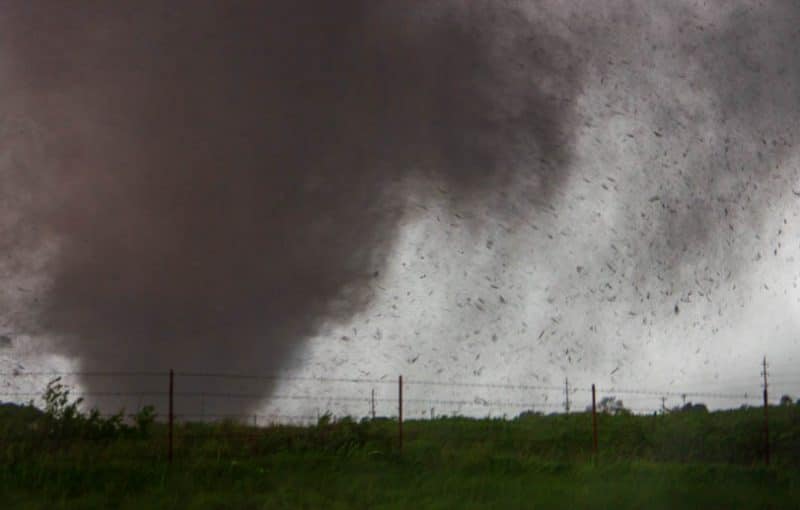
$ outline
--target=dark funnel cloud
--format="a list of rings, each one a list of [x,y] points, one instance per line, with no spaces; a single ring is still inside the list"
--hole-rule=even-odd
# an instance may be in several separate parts
[[[338,1],[75,1],[4,1],[0,19],[2,145],[6,156],[0,167],[3,267],[8,278],[29,278],[34,288],[24,307],[13,306],[14,297],[3,293],[5,313],[14,312],[15,328],[49,341],[41,348],[76,359],[83,371],[164,370],[234,373],[266,373],[279,371],[291,353],[326,326],[345,322],[367,305],[371,282],[380,278],[410,198],[425,198],[444,190],[451,203],[463,207],[489,200],[493,193],[524,181],[532,202],[546,201],[566,176],[581,71],[569,45],[545,19],[500,2]],[[81,382],[91,390],[144,388],[144,378],[104,380],[90,377]],[[252,395],[225,411],[243,411],[270,394],[271,384],[261,381],[247,386]],[[220,380],[180,378],[181,390],[222,388]]]

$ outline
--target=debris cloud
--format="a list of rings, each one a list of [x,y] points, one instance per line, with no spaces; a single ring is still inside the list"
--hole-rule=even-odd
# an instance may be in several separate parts
[[[588,231],[593,240],[607,230],[609,238],[591,248],[592,258],[552,270],[561,280],[548,289],[550,304],[590,292],[586,307],[566,306],[563,323],[599,319],[610,307],[637,304],[626,316],[646,324],[691,316],[684,290],[701,283],[719,287],[750,267],[752,254],[736,248],[743,233],[757,228],[769,207],[793,189],[795,177],[783,165],[796,149],[800,108],[800,62],[796,57],[800,4],[793,2],[668,3],[520,1],[389,0],[64,2],[5,1],[0,20],[0,268],[12,283],[0,290],[4,328],[42,339],[42,349],[76,359],[83,370],[164,370],[267,373],[279,371],[308,338],[330,326],[345,325],[369,305],[403,226],[433,202],[454,212],[463,231],[478,232],[492,216],[511,233],[575,217],[575,224],[535,248],[559,261],[586,244],[566,233]],[[584,201],[619,213],[600,228],[592,218],[577,218],[568,201],[576,188]],[[248,410],[273,390],[261,381],[233,410]],[[498,252],[510,246],[491,241],[485,247]],[[481,301],[474,306],[483,314],[493,306]],[[194,390],[216,384],[199,378]]]
[[[3,250],[15,260],[7,266],[41,276],[36,299],[17,319],[19,328],[53,341],[48,348],[78,360],[83,370],[165,369],[263,373],[280,369],[286,356],[323,325],[344,322],[366,305],[370,281],[379,277],[410,196],[426,197],[432,187],[445,187],[452,202],[466,205],[512,183],[515,170],[524,167],[533,190],[545,195],[563,183],[579,72],[567,44],[541,20],[527,20],[517,8],[486,3],[467,8],[448,2],[316,1],[240,2],[10,2],[4,7],[0,28],[5,63],[2,77],[3,144],[11,155],[2,165]]]

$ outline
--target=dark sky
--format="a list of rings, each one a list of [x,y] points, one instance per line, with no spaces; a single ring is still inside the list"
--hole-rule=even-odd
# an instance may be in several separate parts
[[[49,281],[27,326],[56,339],[54,350],[78,358],[84,370],[176,368],[227,372],[270,371],[323,322],[345,321],[367,304],[363,292],[367,281],[379,277],[409,194],[426,195],[435,182],[451,191],[452,201],[466,204],[510,183],[514,165],[526,163],[542,196],[561,183],[573,110],[566,100],[579,91],[579,69],[564,41],[544,31],[545,23],[528,26],[513,9],[489,4],[464,10],[446,5],[346,0],[301,2],[11,2],[3,12],[2,43],[8,63],[4,107],[37,129],[20,135],[42,146],[41,160],[5,166],[3,193],[15,201],[16,222],[6,226],[6,241],[21,265],[34,261],[33,248],[52,241],[54,254],[42,265]],[[424,177],[421,189],[407,190],[403,184],[412,173]],[[546,81],[518,80],[520,66],[528,76],[549,75]],[[492,46],[503,37],[502,56]]]
[[[629,278],[653,286],[654,268],[680,288],[686,267],[708,258],[728,276],[743,268],[736,251],[714,249],[728,224],[757,226],[769,194],[752,193],[749,186],[771,180],[795,144],[798,107],[797,3],[779,0],[753,10],[746,2],[709,13],[691,2],[631,8],[621,1],[581,11],[552,2],[314,1],[303,2],[133,1],[100,2],[6,1],[0,19],[2,142],[8,155],[0,167],[3,266],[10,278],[34,280],[32,293],[3,297],[14,330],[48,339],[41,349],[77,359],[83,370],[176,370],[262,373],[276,370],[322,327],[347,323],[370,305],[371,284],[382,279],[402,225],[415,219],[412,203],[439,203],[454,211],[489,211],[469,216],[462,228],[478,232],[490,217],[515,229],[548,208],[557,206],[576,169],[576,146],[600,104],[586,91],[611,81],[632,97],[649,96],[651,131],[670,142],[695,129],[706,144],[683,161],[682,173],[657,195],[662,209],[647,217],[649,236],[628,260]],[[658,81],[656,70],[676,71],[659,79],[687,84],[703,98],[701,109]],[[272,389],[259,386],[247,408]],[[749,202],[743,210],[719,206],[725,203]]]

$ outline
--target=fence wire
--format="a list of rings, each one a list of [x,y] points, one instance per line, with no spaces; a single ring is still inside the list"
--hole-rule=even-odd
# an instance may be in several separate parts
[[[181,409],[173,415],[180,420],[199,419],[203,420],[234,419],[240,415],[219,411],[225,407],[236,408],[253,402],[268,401],[275,408],[271,414],[255,413],[240,416],[257,423],[313,421],[326,414],[337,416],[396,416],[398,397],[395,391],[399,381],[390,377],[372,378],[305,377],[276,374],[233,374],[229,373],[177,371],[172,374],[178,388],[171,396]],[[466,414],[487,413],[504,416],[528,412],[584,412],[591,409],[591,387],[495,382],[443,381],[405,378],[402,383],[407,395],[403,400],[406,416],[413,418]],[[69,397],[93,401],[115,399],[121,404],[137,400],[135,408],[153,404],[156,399],[161,406],[171,397],[167,388],[170,372],[143,370],[122,372],[82,371],[52,371],[0,373],[0,379],[6,382],[26,379],[63,378],[61,382],[91,378],[120,379],[139,379],[142,384],[163,384],[163,390],[113,390],[113,381],[109,381],[109,391],[74,391]],[[752,391],[735,392],[657,390],[620,387],[596,387],[597,399],[601,406],[618,397],[634,405],[624,407],[630,412],[645,414],[667,411],[666,400],[673,406],[678,398],[685,406],[687,399],[707,399],[727,402],[726,406],[749,405],[762,399],[761,388],[754,383]],[[281,392],[268,395],[251,385],[260,381],[319,383],[323,389],[315,388],[315,392]],[[25,390],[0,392],[0,400],[42,402],[43,392]],[[358,385],[359,394],[327,393],[330,384]],[[249,389],[217,390],[238,382],[249,383]],[[300,413],[281,412],[281,403],[299,406]],[[534,393],[534,398],[507,398],[522,392]],[[779,381],[795,379],[793,374],[774,374]],[[309,404],[317,409],[317,415],[307,414]],[[195,390],[199,386],[211,385],[208,390]],[[498,391],[505,393],[504,398],[493,396]],[[179,389],[188,383],[190,390]]]

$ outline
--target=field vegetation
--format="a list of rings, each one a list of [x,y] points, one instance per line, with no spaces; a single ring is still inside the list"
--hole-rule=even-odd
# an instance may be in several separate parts
[[[135,415],[100,416],[97,412],[81,413],[79,401],[70,400],[67,390],[56,380],[47,389],[44,409],[6,404],[0,407],[0,500],[5,508],[414,508],[800,508],[800,407],[789,405],[770,408],[772,464],[764,467],[763,409],[710,412],[687,411],[647,416],[620,413],[599,415],[599,456],[592,456],[591,416],[586,412],[566,415],[527,415],[511,420],[450,417],[404,423],[404,446],[399,449],[396,419],[361,420],[321,418],[316,425],[255,427],[232,423],[183,423],[175,426],[173,463],[167,460],[168,427],[147,407]]]

